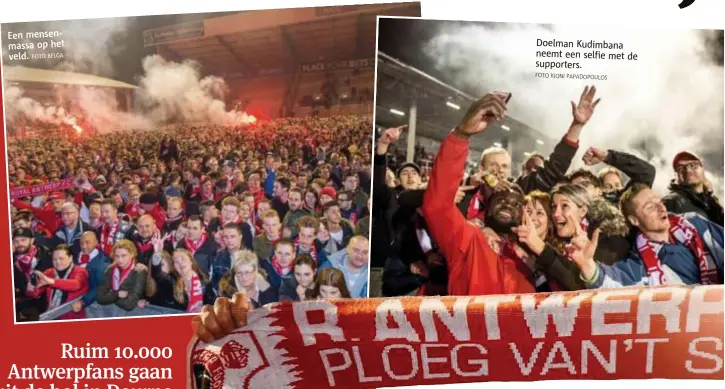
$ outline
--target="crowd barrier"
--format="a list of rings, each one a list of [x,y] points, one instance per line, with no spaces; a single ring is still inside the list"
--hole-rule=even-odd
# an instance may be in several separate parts
[[[723,286],[673,287],[633,288],[536,294],[459,297],[410,297],[272,304],[251,312],[248,325],[209,345],[195,338],[189,344],[188,387],[197,389],[206,388],[369,388],[491,381],[524,381],[578,379],[723,379]]]
[[[113,304],[107,305],[101,305],[95,302],[85,308],[87,318],[133,317],[183,314],[187,312],[164,307],[153,305],[148,305],[143,308],[135,308],[131,311],[127,311]],[[63,304],[53,310],[49,310],[40,315],[39,321],[50,321],[55,320],[65,314],[71,312],[73,303],[80,300],[83,297],[80,297]]]

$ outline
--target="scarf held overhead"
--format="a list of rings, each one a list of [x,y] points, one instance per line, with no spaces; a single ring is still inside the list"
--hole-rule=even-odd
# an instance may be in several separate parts
[[[496,381],[524,381],[578,379],[722,379],[722,365],[711,362],[722,357],[721,345],[723,320],[723,286],[671,286],[621,289],[615,298],[625,308],[612,312],[611,291],[587,291],[471,297],[411,297],[270,304],[249,313],[247,325],[209,345],[195,338],[189,344],[188,387],[233,388],[370,388]],[[676,299],[681,314],[662,318],[661,307]],[[656,353],[646,344],[657,337]]]

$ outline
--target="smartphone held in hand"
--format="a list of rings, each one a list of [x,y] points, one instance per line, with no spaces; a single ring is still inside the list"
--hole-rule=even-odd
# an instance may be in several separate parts
[[[493,94],[497,96],[503,100],[505,104],[508,104],[512,96],[512,93],[510,92],[498,91],[494,91]]]

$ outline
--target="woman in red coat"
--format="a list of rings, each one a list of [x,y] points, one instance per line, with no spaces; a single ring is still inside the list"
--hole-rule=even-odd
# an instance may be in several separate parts
[[[37,283],[30,282],[27,287],[26,294],[30,297],[35,298],[40,297],[45,291],[48,304],[47,310],[52,310],[76,298],[81,297],[87,293],[89,285],[87,269],[73,265],[73,257],[71,249],[67,244],[60,244],[53,250],[52,257],[53,267],[42,272],[38,271],[34,273],[37,277]],[[70,312],[59,317],[58,320],[82,319],[87,317],[84,309],[79,312]]]

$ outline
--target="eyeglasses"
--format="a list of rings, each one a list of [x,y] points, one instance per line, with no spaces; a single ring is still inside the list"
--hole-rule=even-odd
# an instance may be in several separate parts
[[[693,171],[702,166],[700,162],[698,161],[691,161],[689,162],[680,164],[675,168],[676,172],[681,174],[685,172],[689,169],[693,170]]]

